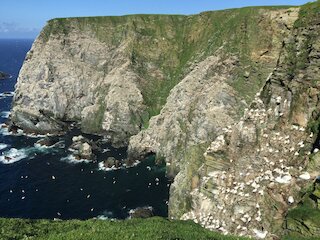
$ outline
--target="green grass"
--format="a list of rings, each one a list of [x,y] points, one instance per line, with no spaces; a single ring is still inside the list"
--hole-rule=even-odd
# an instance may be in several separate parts
[[[319,240],[320,238],[318,237],[310,237],[294,236],[286,236],[288,237],[283,237],[282,240]]]
[[[135,219],[118,221],[100,220],[87,220],[83,221],[77,220],[55,221],[49,220],[39,220],[11,219],[0,218],[0,240],[87,240],[139,240],[248,240],[249,238],[228,235],[226,236],[219,233],[207,230],[196,224],[191,221],[182,221],[174,220],[170,221],[166,219],[157,217],[146,219]],[[316,236],[312,237],[295,236],[291,235],[281,238],[284,240],[319,240],[320,238]]]
[[[300,40],[298,47],[297,40],[290,39],[292,40],[287,44],[285,61],[287,65],[287,69],[286,70],[289,80],[292,80],[293,78],[301,73],[303,74],[306,69],[310,64],[309,54],[312,49],[312,46],[317,44],[319,32],[315,31],[308,31],[308,34],[305,34]],[[304,31],[310,27],[315,25],[320,24],[320,1],[305,4],[301,7],[298,20],[294,23],[294,32],[300,32]],[[296,94],[291,111],[291,115],[293,111],[297,112],[298,111],[303,112],[306,104],[307,104],[306,96],[311,87],[317,88],[319,80],[317,77],[313,77],[310,82],[306,82],[304,86],[299,88],[300,94]],[[318,135],[320,121],[319,114],[315,111],[309,121],[308,126],[309,130]]]
[[[103,240],[151,240],[244,240],[248,238],[245,238],[222,235],[218,233],[209,231],[204,229],[200,226],[190,221],[171,221],[157,217],[146,219],[136,219],[120,221],[89,220],[83,221],[76,220],[62,221],[36,220],[8,219],[0,219],[0,240],[30,239],[45,240],[88,240],[86,239]]]
[[[320,239],[320,185],[319,181],[317,181],[309,186],[305,186],[305,189],[301,190],[301,196],[302,200],[294,208],[290,209],[286,216],[284,229],[288,235],[284,238],[289,240],[302,239],[307,236],[311,239]],[[287,66],[287,71],[289,79],[293,79],[298,73],[304,73],[305,69],[309,64],[309,57],[311,46],[317,44],[319,33],[316,31],[310,31],[309,35],[304,34],[298,50],[297,43],[293,41],[289,43],[286,50],[287,54],[286,59]],[[299,34],[309,28],[320,23],[320,1],[316,1],[302,6],[299,13],[299,19],[295,22],[294,27],[295,34],[299,36]],[[310,82],[306,81],[295,93],[292,103],[291,115],[293,111],[299,112],[303,112],[307,103],[306,100],[307,93],[310,86],[317,87],[317,79],[311,79]],[[316,135],[319,134],[320,119],[318,114],[314,114],[310,119],[308,123],[308,129]],[[318,156],[316,154],[310,156],[310,160],[308,168],[315,171],[317,170],[317,164]]]
[[[190,63],[201,61],[215,52],[222,46],[225,56],[234,55],[239,58],[239,64],[233,78],[228,81],[243,99],[250,102],[255,94],[260,88],[273,67],[274,63],[269,66],[266,62],[261,63],[252,58],[252,53],[258,53],[270,48],[274,43],[269,31],[270,27],[268,20],[262,21],[262,14],[266,11],[289,8],[291,6],[278,6],[274,7],[250,7],[209,12],[189,16],[181,15],[136,15],[101,17],[61,18],[50,20],[41,34],[41,38],[45,43],[52,36],[63,38],[73,31],[78,31],[93,34],[101,41],[114,48],[127,41],[126,53],[128,58],[132,61],[132,67],[142,80],[139,84],[147,109],[142,120],[143,127],[148,128],[148,122],[151,117],[159,114],[172,88],[179,83],[188,72]],[[306,26],[319,15],[319,1],[302,6],[299,19],[294,26]],[[293,54],[288,56],[288,61],[292,61],[291,68],[288,72],[294,75],[298,69],[303,69],[308,61],[306,58],[307,52],[302,52],[298,57],[292,50]],[[243,76],[245,71],[250,71],[250,79]],[[309,42],[305,42],[306,50]],[[160,73],[154,76],[154,72]]]
[[[297,207],[289,211],[289,212],[286,218],[286,226],[288,230],[288,235],[283,239],[302,239],[302,237],[308,237],[308,239],[320,239],[320,209],[313,208],[306,203]]]
[[[314,39],[318,33],[314,31],[314,33],[307,36],[302,43],[300,47],[300,52],[301,53],[297,54],[296,47],[296,42],[290,42],[288,46],[288,53],[286,59],[287,64],[288,62],[288,74],[292,78],[300,71],[306,68],[309,62],[308,58],[311,45],[315,41]],[[315,25],[320,23],[319,21],[320,11],[320,0],[308,3],[302,6],[299,12],[299,18],[295,21],[294,26],[295,29],[303,28],[307,28],[311,25]]]
[[[296,28],[303,27],[307,27],[312,24],[317,23],[319,22],[320,8],[320,1],[318,0],[314,2],[310,2],[302,6],[300,10],[300,15],[298,20],[294,24]]]
[[[288,235],[283,239],[303,239],[300,237],[309,237],[309,239],[320,239],[320,185],[319,181],[317,181],[310,185],[305,187],[301,192],[302,199],[297,206],[290,210],[287,214],[285,221],[285,232]]]

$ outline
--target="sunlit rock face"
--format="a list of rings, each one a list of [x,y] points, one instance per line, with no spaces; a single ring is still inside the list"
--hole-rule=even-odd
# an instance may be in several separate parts
[[[320,62],[319,57],[320,52],[319,17],[305,15],[301,14],[290,34],[284,41],[283,47],[276,67],[267,80],[261,91],[257,93],[249,108],[246,108],[240,121],[223,129],[222,133],[213,141],[204,153],[204,163],[199,170],[201,180],[198,186],[191,191],[191,209],[183,215],[181,219],[191,219],[210,229],[216,229],[226,233],[235,233],[239,235],[247,235],[260,239],[271,239],[291,231],[297,234],[315,236],[319,233],[319,228],[316,224],[316,213],[309,217],[305,216],[299,220],[296,213],[287,215],[289,210],[307,201],[312,207],[307,211],[317,211],[319,198],[317,194],[318,184],[312,185],[318,181],[319,167],[317,143],[319,108],[319,86],[318,82]],[[320,9],[318,3],[314,9]]]

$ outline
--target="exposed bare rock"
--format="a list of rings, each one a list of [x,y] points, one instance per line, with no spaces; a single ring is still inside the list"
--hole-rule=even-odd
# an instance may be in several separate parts
[[[89,160],[93,160],[95,157],[93,153],[93,149],[91,145],[92,144],[89,140],[85,138],[81,135],[77,136],[74,136],[72,139],[73,143],[71,145],[69,149],[73,152],[73,156],[77,159],[79,160],[84,159]]]
[[[143,107],[143,101],[142,96],[135,83],[136,75],[129,70],[129,60],[125,58],[124,50],[126,43],[115,49],[99,41],[93,36],[80,31],[76,28],[63,39],[59,37],[50,37],[47,43],[42,38],[38,38],[34,44],[21,70],[16,88],[12,118],[16,125],[31,131],[42,132],[54,132],[63,130],[62,121],[80,121],[82,130],[86,132],[102,134],[102,132],[109,133],[114,137],[114,142],[120,141],[139,131],[139,126],[130,123],[132,114],[139,114]],[[107,71],[111,64],[114,70]],[[113,60],[106,63],[107,59]]]
[[[227,79],[232,78],[231,74],[237,63],[237,58],[228,58],[224,60],[217,56],[212,56],[203,61],[172,90],[166,104],[159,115],[152,118],[148,129],[131,138],[130,141],[129,151],[131,154],[138,153],[138,154],[152,152],[156,153],[166,158],[167,164],[171,166],[169,169],[178,172],[181,164],[185,164],[174,158],[182,148],[203,143],[216,136],[217,130],[229,124],[233,123],[233,117],[237,115],[237,111],[234,107],[239,99],[236,92],[226,83]]]
[[[223,45],[215,54],[197,63],[191,72],[176,86],[172,89],[165,105],[159,115],[151,118],[148,129],[141,132],[135,136],[131,137],[129,147],[129,156],[135,158],[138,154],[157,153],[157,157],[166,157],[168,175],[175,178],[170,190],[169,213],[172,218],[180,218],[192,205],[194,195],[190,194],[203,181],[202,177],[205,159],[203,155],[206,149],[214,139],[224,132],[231,132],[231,125],[237,121],[247,105],[244,96],[247,92],[243,92],[233,84],[237,81],[237,72],[242,71],[242,61],[235,55],[229,55],[223,54],[226,50]],[[298,9],[266,13],[262,13],[260,24],[266,27],[272,37],[273,48],[265,49],[263,45],[252,49],[251,56],[254,61],[263,64],[266,72],[263,76],[267,76],[276,65],[282,43],[289,34],[293,24],[292,19],[297,19]],[[240,145],[244,142],[249,142],[253,148],[256,144],[257,138],[255,126],[250,124],[242,132],[237,144]],[[224,140],[222,136],[220,142],[212,143],[210,148],[217,149],[223,158]],[[227,168],[230,164],[216,160],[207,164],[222,169]],[[255,77],[254,71],[246,75],[246,69],[243,73],[246,82]],[[268,51],[264,55],[269,57],[257,57],[257,54],[263,50]],[[282,24],[280,28],[277,21],[287,22],[289,29]],[[283,14],[288,16],[288,23],[285,19],[280,20]],[[209,203],[205,203],[207,207],[211,207]]]
[[[192,16],[137,16],[57,19],[50,20],[33,45],[27,56],[18,78],[12,113],[12,122],[25,131],[43,133],[64,131],[69,121],[80,123],[83,132],[109,136],[114,145],[126,145],[130,137],[136,134],[147,125],[150,117],[158,114],[164,105],[171,89],[184,79],[193,76],[202,78],[205,73],[209,79],[214,76],[206,66],[207,71],[198,69],[207,63],[213,68],[214,61],[211,56],[220,57],[222,62],[234,55],[241,60],[237,69],[227,81],[239,91],[243,98],[251,100],[255,90],[261,86],[261,81],[272,69],[284,35],[288,30],[283,23],[290,27],[290,21],[283,17],[292,18],[297,10],[264,10],[237,9],[232,11],[208,12]],[[220,97],[222,105],[232,105],[234,92],[229,92],[229,86],[225,85],[222,92],[209,99],[200,99],[207,102]],[[191,137],[193,142],[203,142],[196,140],[206,138],[205,130],[213,126],[198,127]],[[186,90],[190,96],[195,91],[209,90],[200,85]],[[199,117],[191,124],[206,125]],[[267,58],[254,56],[264,51]],[[230,121],[229,116],[221,117],[220,121]],[[219,113],[204,113],[210,118]],[[259,22],[253,30],[251,22]],[[235,27],[234,32],[228,31],[230,26]],[[187,124],[184,119],[179,119],[182,125]],[[240,19],[235,26],[233,23],[235,18]],[[224,28],[215,26],[218,22]],[[189,109],[191,119],[193,110]],[[194,114],[202,110],[197,108]],[[241,81],[244,74],[246,81]],[[188,88],[187,83],[181,87]],[[184,102],[186,97],[179,100]],[[243,11],[247,17],[243,18]],[[246,18],[252,19],[249,23]],[[189,100],[185,103],[191,105]]]
[[[191,205],[191,210],[183,215],[181,219],[191,219],[210,229],[214,229],[227,233],[251,236],[257,238],[273,239],[282,235],[287,211],[301,201],[301,193],[316,180],[319,175],[319,162],[312,160],[310,163],[311,150],[316,139],[312,126],[318,121],[318,114],[319,100],[313,95],[320,90],[318,83],[313,80],[318,77],[320,64],[319,58],[314,56],[320,53],[319,48],[319,20],[313,19],[317,24],[295,27],[287,40],[280,55],[277,67],[267,81],[264,87],[248,108],[239,122],[224,129],[224,133],[216,138],[204,153],[205,163],[197,170],[201,174],[199,187],[192,190],[190,201]],[[315,226],[312,220],[303,227],[299,220],[295,223],[292,218],[287,221],[288,230],[299,232],[303,235],[317,236],[320,226]],[[295,59],[295,57],[307,53],[303,58]]]

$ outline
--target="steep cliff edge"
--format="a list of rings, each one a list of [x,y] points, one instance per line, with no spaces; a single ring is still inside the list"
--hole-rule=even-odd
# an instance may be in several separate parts
[[[273,65],[287,26],[291,24],[295,14],[287,11],[274,8],[247,8],[203,13],[199,15],[189,16],[141,15],[132,16],[55,19],[48,22],[28,54],[19,76],[12,112],[12,122],[27,131],[38,132],[56,132],[65,129],[65,122],[72,121],[80,123],[82,131],[109,136],[114,144],[126,144],[131,136],[148,127],[150,117],[158,114],[165,103],[171,89],[190,74],[199,62],[204,61],[221,47],[226,49],[220,53],[235,55],[238,59],[238,66],[229,85],[238,90],[241,99],[250,100]]]
[[[224,129],[224,132],[213,141],[204,154],[204,163],[198,170],[200,176],[196,186],[191,194],[191,210],[183,215],[181,219],[193,219],[208,228],[243,235],[248,235],[258,238],[275,239],[285,233],[300,236],[319,236],[320,232],[319,218],[319,204],[320,200],[319,189],[319,155],[317,147],[319,146],[319,108],[320,38],[320,1],[302,6],[300,14],[289,37],[285,40],[275,69],[270,76],[262,90],[257,95],[239,122]]]
[[[255,9],[255,14],[251,13],[254,9],[237,10],[231,15],[227,15],[224,22],[225,26],[229,26],[237,18],[237,23],[233,27],[228,39],[209,57],[198,63],[194,69],[175,87],[171,91],[166,103],[162,109],[160,114],[152,118],[149,123],[149,128],[130,138],[129,151],[130,155],[152,152],[156,153],[159,159],[166,159],[168,175],[176,177],[170,191],[169,211],[170,217],[179,218],[192,207],[192,197],[189,193],[202,181],[201,170],[205,161],[203,154],[205,150],[216,137],[221,134],[224,128],[238,120],[249,103],[277,64],[280,51],[285,40],[289,35],[294,23],[298,16],[299,8],[280,10]],[[260,45],[261,41],[268,42],[267,46]],[[246,11],[243,19],[238,16],[244,13],[241,11]],[[240,32],[247,28],[246,33]]]

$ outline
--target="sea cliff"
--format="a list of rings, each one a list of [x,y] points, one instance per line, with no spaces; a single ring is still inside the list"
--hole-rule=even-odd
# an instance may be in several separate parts
[[[304,203],[319,188],[315,181],[319,174],[319,165],[316,147],[319,124],[318,102],[319,88],[319,1],[299,7],[266,7],[233,9],[188,16],[170,15],[136,15],[132,16],[54,19],[49,22],[36,40],[26,58],[17,82],[12,112],[12,123],[27,131],[41,133],[54,133],[63,132],[71,121],[77,123],[83,132],[105,136],[115,145],[129,145],[128,152],[129,158],[136,159],[152,153],[156,154],[158,161],[166,161],[167,175],[175,178],[170,191],[169,214],[172,219],[191,219],[209,229],[241,235],[270,239],[287,233],[317,235],[319,227],[311,218],[309,226],[296,219],[290,210]],[[318,197],[310,205],[311,212],[317,212]]]

